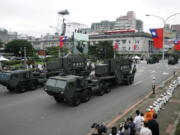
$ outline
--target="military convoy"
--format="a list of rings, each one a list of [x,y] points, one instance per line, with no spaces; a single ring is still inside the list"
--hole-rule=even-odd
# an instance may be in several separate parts
[[[46,75],[42,73],[38,72],[34,72],[29,70],[16,70],[12,71],[4,71],[0,72],[0,84],[4,85],[9,91],[13,91],[22,92],[29,90],[33,90],[37,88],[39,84],[40,85],[42,85],[46,82],[47,78],[46,80]]]
[[[45,91],[48,95],[53,96],[56,101],[59,102],[66,102],[74,106],[78,105],[82,102],[86,102],[91,99],[90,98],[92,94],[95,94],[101,96],[106,93],[110,92],[112,87],[123,83],[128,84],[128,85],[133,83],[136,70],[136,66],[134,65],[133,64],[132,60],[128,59],[124,59],[124,58],[120,59],[116,58],[118,59],[111,59],[107,60],[102,64],[96,64],[95,67],[94,75],[88,77],[84,76],[72,75],[57,76],[51,77],[47,80],[47,82],[45,86]]]

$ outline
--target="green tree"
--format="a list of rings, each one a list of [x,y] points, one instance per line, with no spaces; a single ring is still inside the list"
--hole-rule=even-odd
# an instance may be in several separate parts
[[[0,48],[3,48],[3,43],[1,39],[0,40]]]
[[[99,59],[103,59],[112,58],[113,56],[113,52],[114,54],[113,50],[112,41],[99,41],[97,44],[93,45],[89,45],[89,55],[92,55],[90,56],[95,57]]]
[[[47,55],[51,55],[53,57],[58,58],[59,54],[59,46],[51,46],[53,47],[48,47],[47,50]],[[60,49],[60,53],[61,57],[63,52],[63,55],[66,55],[68,53],[68,49],[65,47],[64,47]]]
[[[34,54],[34,50],[31,43],[29,41],[25,40],[15,40],[11,41],[9,43],[5,44],[5,52],[12,53],[14,53],[15,56],[23,56],[24,58],[25,52],[26,49],[26,56],[33,56]]]

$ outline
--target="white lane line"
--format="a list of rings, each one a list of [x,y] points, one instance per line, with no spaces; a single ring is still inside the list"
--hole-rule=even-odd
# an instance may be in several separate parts
[[[169,73],[165,72],[161,73],[164,75],[169,75]]]
[[[142,83],[142,81],[138,81],[134,83],[133,86],[135,86]]]

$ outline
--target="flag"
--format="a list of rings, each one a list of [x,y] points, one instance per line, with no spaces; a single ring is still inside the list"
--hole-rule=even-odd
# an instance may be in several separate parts
[[[67,36],[61,36],[59,37],[60,41],[60,43],[59,44],[61,49],[64,45],[64,43],[67,38]]]
[[[114,50],[118,49],[118,43],[116,41],[114,44],[114,49],[113,47]]]
[[[150,29],[150,30],[152,37],[152,38],[154,42],[154,48],[160,48],[158,49],[163,48],[163,28],[159,28],[157,29]]]
[[[180,50],[180,40],[175,40],[174,43],[174,49],[176,50]]]

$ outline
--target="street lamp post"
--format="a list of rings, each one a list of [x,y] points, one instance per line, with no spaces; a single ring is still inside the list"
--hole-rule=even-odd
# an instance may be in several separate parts
[[[164,31],[166,23],[171,17],[172,17],[176,15],[180,14],[180,13],[175,13],[171,15],[166,18],[163,18],[159,16],[155,15],[146,14],[146,16],[150,16],[158,18],[163,21],[163,42],[162,55],[162,59],[164,62],[164,52],[165,38],[165,34],[164,36],[165,32],[165,29]]]

